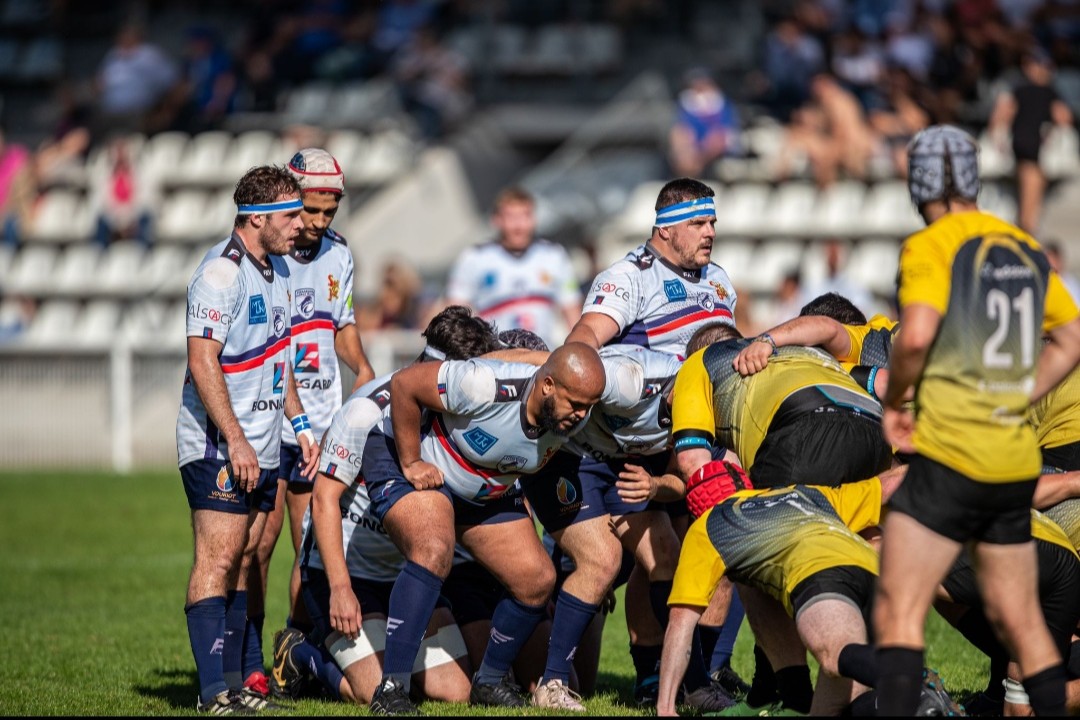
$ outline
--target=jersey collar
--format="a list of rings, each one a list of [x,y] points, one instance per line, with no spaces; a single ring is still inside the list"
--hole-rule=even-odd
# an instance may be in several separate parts
[[[702,276],[702,269],[686,269],[671,262],[665,258],[652,246],[650,242],[645,243],[645,252],[651,255],[662,264],[671,270],[682,279],[690,280],[696,283],[700,281]]]
[[[242,257],[246,257],[255,267],[259,272],[262,277],[268,284],[272,284],[274,280],[274,273],[273,266],[268,257],[266,264],[261,263],[254,258],[247,250],[242,240],[237,233],[233,232],[227,245],[225,250],[225,254],[230,257],[235,257],[230,251],[238,250]]]
[[[535,386],[536,375],[534,373],[521,394],[522,399],[519,404],[519,418],[522,431],[527,438],[531,440],[537,440],[546,433],[546,429],[538,426],[533,426],[529,423],[527,413],[527,403]]]

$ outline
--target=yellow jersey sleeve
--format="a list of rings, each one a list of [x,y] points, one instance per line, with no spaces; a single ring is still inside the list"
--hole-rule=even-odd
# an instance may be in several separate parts
[[[848,528],[857,533],[866,528],[880,524],[882,507],[882,492],[880,479],[875,477],[868,480],[844,484],[837,487],[821,487],[815,488],[822,493],[837,512],[841,520]]]
[[[707,348],[696,353],[686,360],[676,376],[672,410],[672,435],[676,451],[683,450],[696,445],[707,445],[713,442],[716,425],[713,405],[714,389],[713,382],[704,364],[704,355]]]
[[[1062,326],[1074,320],[1080,313],[1075,302],[1066,288],[1059,275],[1051,270],[1048,281],[1044,312],[1043,331],[1047,332]]]
[[[726,566],[707,535],[707,520],[714,510],[710,510],[691,525],[683,541],[681,553],[674,577],[672,591],[668,601],[669,606],[684,605],[696,607],[707,607],[715,590],[726,570]]]
[[[1080,559],[1074,546],[1068,535],[1050,518],[1039,511],[1032,509],[1032,537],[1050,543],[1069,550],[1072,555]]]
[[[898,302],[901,307],[913,304],[927,304],[943,315],[947,310],[951,283],[951,262],[943,245],[933,242],[933,237],[925,230],[910,237],[904,244],[899,263],[899,277]]]

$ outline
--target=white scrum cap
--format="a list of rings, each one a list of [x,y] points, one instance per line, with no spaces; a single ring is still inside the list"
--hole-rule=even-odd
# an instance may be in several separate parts
[[[344,193],[344,175],[336,159],[325,150],[317,148],[306,148],[299,151],[293,156],[288,165],[289,171],[297,178],[303,191]]]

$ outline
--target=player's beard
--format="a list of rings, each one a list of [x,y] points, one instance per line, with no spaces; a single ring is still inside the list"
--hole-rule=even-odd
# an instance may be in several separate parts
[[[284,232],[274,227],[271,223],[268,222],[263,225],[259,232],[259,241],[262,247],[268,254],[277,255],[285,255],[289,253],[294,245],[296,238],[286,236]]]
[[[541,428],[547,431],[550,431],[560,436],[565,436],[569,433],[560,428],[560,420],[556,412],[555,400],[553,396],[547,396],[542,401],[538,421]]]

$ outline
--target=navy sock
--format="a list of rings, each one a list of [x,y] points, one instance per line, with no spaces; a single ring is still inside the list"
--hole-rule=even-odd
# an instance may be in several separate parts
[[[1031,706],[1037,716],[1065,716],[1065,701],[1066,697],[1065,688],[1067,677],[1065,666],[1059,663],[1024,679],[1022,684],[1029,697]]]
[[[475,682],[483,684],[498,683],[509,671],[521,648],[527,641],[543,618],[546,611],[546,605],[528,606],[513,598],[505,598],[496,606],[492,619],[490,638],[480,666],[475,675]]]
[[[389,600],[384,661],[384,677],[389,677],[402,685],[407,692],[411,689],[411,678],[415,661],[442,588],[443,580],[421,566],[412,562],[407,562],[392,589]]]
[[[714,658],[715,649],[720,637],[723,626],[713,626],[698,624],[697,631],[700,641],[702,657]],[[717,667],[714,663],[710,662],[710,671]]]
[[[662,630],[666,630],[670,613],[668,605],[668,599],[672,591],[673,581],[657,581],[649,583],[649,596],[650,604],[656,618],[661,626]]]
[[[569,593],[564,589],[559,592],[556,604],[543,680],[548,681],[558,679],[568,686],[571,672],[573,658],[581,638],[595,615],[599,610],[599,605],[587,603]]]
[[[263,654],[262,637],[261,633],[265,616],[261,615],[256,617],[248,617],[246,625],[242,664],[243,670],[242,675],[245,681],[255,672],[265,674]]]
[[[224,677],[226,682],[230,688],[240,688],[243,682],[242,667],[247,621],[247,591],[230,591],[227,596],[225,617],[224,648],[222,658]]]
[[[878,679],[876,690],[878,694],[878,714],[888,716],[913,716],[919,704],[923,679],[923,651],[901,647],[880,647],[877,651]]]
[[[641,645],[631,644],[629,650],[635,668],[636,676],[636,682],[639,683],[643,680],[658,673],[661,656],[662,647],[658,645]]]
[[[876,687],[878,676],[876,651],[872,645],[851,643],[842,648],[837,661],[837,667],[840,675],[850,678],[868,687]]]
[[[185,607],[185,611],[190,643],[196,666],[200,691],[200,699],[205,703],[209,702],[218,694],[228,688],[223,676],[222,655],[223,651],[226,607],[226,597],[210,597]]]
[[[321,682],[334,698],[340,700],[340,685],[343,675],[330,654],[324,647],[315,645],[305,638],[305,641],[295,646],[292,651],[294,658],[298,665],[305,668]]]
[[[737,591],[733,591],[731,601],[726,619],[721,627],[720,635],[716,643],[711,657],[710,670],[714,670],[729,665],[733,656],[736,640],[745,616],[745,612]]]
[[[805,665],[797,665],[784,668],[775,672],[777,690],[784,707],[805,714],[809,713],[813,696],[813,687],[810,676],[809,667]]]
[[[683,682],[688,693],[706,686],[711,682],[704,661],[699,633],[695,631],[692,638],[689,660]]]

